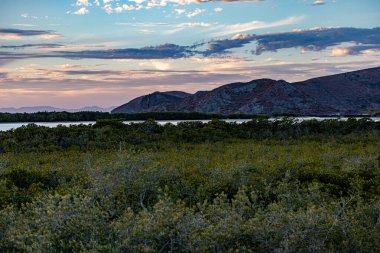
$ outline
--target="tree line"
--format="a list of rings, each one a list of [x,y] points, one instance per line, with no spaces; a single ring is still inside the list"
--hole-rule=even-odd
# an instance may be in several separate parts
[[[25,150],[50,150],[76,148],[83,150],[94,148],[107,148],[116,149],[123,145],[158,146],[162,143],[197,143],[223,141],[230,139],[254,139],[258,140],[273,139],[326,138],[352,134],[372,134],[380,130],[380,123],[364,118],[359,120],[352,118],[346,121],[334,120],[310,120],[299,122],[291,118],[286,118],[274,121],[264,118],[258,118],[241,124],[231,123],[216,119],[206,123],[199,121],[180,122],[176,125],[170,124],[161,125],[152,119],[141,123],[124,124],[120,119],[98,119],[95,124],[89,125],[84,124],[68,126],[59,125],[58,127],[52,128],[31,124],[0,133],[0,152],[19,152]]]
[[[232,115],[209,114],[194,112],[187,113],[177,112],[158,112],[136,113],[120,113],[98,112],[73,112],[75,113],[67,112],[38,112],[34,113],[0,113],[0,122],[56,122],[79,121],[95,121],[99,119],[117,119],[126,121],[131,120],[146,120],[150,119],[161,120],[194,120],[219,119],[248,119],[256,117],[264,117],[259,115],[234,114]]]
[[[220,114],[212,114],[193,112],[157,112],[135,113],[120,113],[98,112],[85,111],[83,112],[46,112],[24,113],[0,113],[0,123],[21,122],[64,122],[87,121],[95,121],[101,119],[115,119],[127,121],[155,119],[156,120],[199,120],[222,119],[250,119],[257,118],[280,117],[312,116],[314,115],[277,114],[268,115],[256,114],[232,114],[228,115]],[[319,115],[317,116],[323,117],[323,115]]]

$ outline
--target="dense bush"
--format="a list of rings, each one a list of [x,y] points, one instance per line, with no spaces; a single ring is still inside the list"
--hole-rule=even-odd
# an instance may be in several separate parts
[[[380,252],[380,197],[379,142],[379,124],[368,120],[294,122],[289,119],[275,122],[261,119],[238,125],[215,120],[207,124],[192,122],[161,126],[151,120],[141,124],[125,125],[116,120],[102,120],[91,126],[80,126],[49,128],[32,125],[0,134],[0,252]]]

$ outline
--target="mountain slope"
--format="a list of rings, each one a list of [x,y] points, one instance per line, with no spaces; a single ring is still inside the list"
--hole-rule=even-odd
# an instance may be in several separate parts
[[[380,109],[380,68],[373,68],[364,70],[329,76],[311,79],[303,82],[294,83],[298,89],[319,101],[319,103],[327,106],[333,108],[333,110],[348,114],[352,113],[355,114],[366,111],[370,109]]]
[[[186,97],[192,95],[187,93],[179,91],[170,91],[168,92],[155,92],[151,94],[139,97],[132,100],[126,104],[120,106],[111,111],[114,113],[122,112],[131,113],[147,112],[158,111],[169,111],[172,109],[172,105],[178,102],[182,101],[182,99]]]
[[[227,114],[237,113],[256,114],[290,113],[300,115],[364,114],[371,110],[378,110],[380,106],[380,67],[311,79],[302,82],[290,83],[282,80],[260,79],[244,83],[235,83],[224,85],[213,90],[197,92],[193,95],[179,92],[157,92],[137,98],[117,108],[111,112],[126,112],[130,113],[149,112],[193,112]]]

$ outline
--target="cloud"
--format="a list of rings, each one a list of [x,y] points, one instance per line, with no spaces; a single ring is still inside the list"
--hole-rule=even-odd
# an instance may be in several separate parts
[[[337,57],[339,57],[351,55],[359,55],[363,54],[365,55],[369,55],[372,53],[379,53],[380,51],[380,44],[378,45],[361,45],[357,46],[345,47],[332,48],[330,51],[330,56]]]
[[[123,4],[122,6],[117,6],[119,7],[114,8],[115,13],[122,13],[124,11],[130,11],[135,9],[136,7],[132,5]]]
[[[129,22],[125,23],[121,22],[117,22],[116,25],[130,26],[137,27],[152,27],[167,26],[171,26],[177,23],[165,23],[163,22],[155,23],[145,22],[147,23],[137,22],[132,22],[134,23]]]
[[[245,23],[234,24],[230,25],[225,25],[217,27],[221,31],[213,33],[212,36],[216,37],[223,36],[245,32],[253,30],[260,29],[276,27],[288,25],[295,24],[299,22],[304,19],[304,16],[293,16],[295,17],[290,17],[282,20],[268,23],[268,22],[257,21],[253,21]]]
[[[48,39],[59,37],[63,36],[52,31],[40,30],[32,30],[12,29],[0,29],[0,39],[16,39],[24,37],[35,36],[39,36],[43,38]]]
[[[4,52],[0,51],[0,60],[6,60],[4,61],[15,60],[20,59],[20,60],[24,59],[33,58],[41,58],[41,55],[35,54],[22,53],[18,53]]]
[[[12,24],[12,26],[28,27],[32,27],[36,25],[30,24]]]
[[[113,49],[103,50],[90,50],[80,47],[75,51],[61,50],[61,49],[44,53],[22,53],[0,52],[0,59],[5,60],[13,60],[31,58],[53,58],[86,59],[145,59],[149,60],[166,59],[174,59],[218,55],[231,53],[229,49],[240,48],[252,42],[252,47],[250,50],[254,55],[258,55],[268,52],[275,52],[278,50],[296,48],[300,49],[302,52],[326,50],[330,56],[365,55],[370,56],[376,54],[380,48],[380,28],[310,28],[312,29],[295,30],[291,32],[259,34],[237,34],[227,39],[214,39],[207,42],[203,42],[189,46],[182,46],[169,43],[161,45],[136,48]],[[211,25],[210,23],[195,22],[191,23],[131,23],[137,26],[174,26],[178,29],[182,29],[186,27],[207,27]],[[2,29],[0,32],[8,32],[19,33],[29,36],[43,34],[50,31]],[[26,44],[19,46],[7,46],[2,48],[50,47],[52,48],[61,46],[57,44]]]
[[[119,6],[120,7],[117,7],[114,9],[115,13],[120,13],[124,11],[123,7]]]
[[[200,22],[190,22],[186,23],[180,23],[176,24],[176,27],[210,27],[211,25],[210,23]]]
[[[91,4],[87,1],[89,0],[77,0],[76,5],[77,6],[90,6]]]
[[[299,48],[304,52],[311,51],[320,51],[330,47],[335,47],[343,43],[353,43],[357,44],[356,46],[341,48],[337,48],[330,50],[330,55],[333,56],[356,55],[362,54],[364,51],[373,49],[377,50],[380,45],[380,28],[367,29],[365,28],[310,28],[312,29],[295,30],[291,32],[265,34],[259,35],[239,34],[227,39],[212,40],[208,42],[208,50],[204,52],[204,55],[219,54],[228,52],[227,49],[238,48],[252,42],[256,42],[256,46],[252,51],[254,54],[259,55],[265,52],[275,52],[280,49]]]
[[[123,73],[123,72],[112,70],[73,70],[59,71],[55,70],[54,72],[69,75],[110,75],[110,74],[114,75],[118,75]],[[44,69],[39,69],[42,71],[47,71]]]
[[[115,49],[109,50],[98,50],[76,51],[58,51],[51,55],[44,56],[46,57],[59,57],[77,59],[83,58],[104,59],[154,59],[177,58],[182,58],[187,57],[194,54],[190,47],[171,44],[163,44],[163,45],[138,48]]]
[[[146,34],[154,33],[158,34],[167,35],[173,34],[188,28],[203,28],[210,27],[215,24],[203,22],[194,22],[172,23],[141,23],[137,22],[133,23],[121,23],[119,22],[114,24],[119,25],[123,25],[131,27],[136,27],[145,28],[143,29],[139,29],[138,32]],[[154,30],[146,29],[144,29],[148,27],[157,27],[161,28],[168,27],[168,29],[158,29]]]
[[[50,17],[46,16],[36,16],[30,15],[27,13],[23,13],[20,15],[22,18],[29,19],[47,19]]]
[[[171,5],[178,8],[174,10],[179,16],[185,13],[185,10],[177,7],[192,4],[213,3],[226,3],[249,2],[262,2],[265,0],[129,0],[127,4],[121,4],[121,0],[105,0],[101,1],[99,0],[95,0],[91,3],[87,0],[77,0],[73,5],[80,7],[89,7],[89,6],[102,8],[107,14],[118,13],[122,13],[123,11],[127,11],[145,9],[149,9],[162,7],[166,6]],[[213,11],[218,12],[222,11],[222,8],[218,7]]]
[[[187,11],[184,9],[174,9],[175,12],[179,15],[183,14]]]
[[[340,56],[346,56],[350,54],[350,52],[348,48],[332,48],[330,54],[330,56],[335,56],[333,57]]]
[[[306,51],[318,51],[347,42],[353,42],[357,44],[372,45],[380,45],[380,28],[367,29],[365,28],[315,28],[308,30],[301,30],[292,32],[261,35],[256,37],[257,45],[255,52],[258,55],[264,52],[269,51],[275,52],[276,50],[290,48],[300,48]]]
[[[313,3],[313,5],[324,5],[325,3],[325,1],[323,0],[315,0]]]
[[[188,12],[184,9],[174,9],[174,12],[178,15],[184,15],[188,17],[189,18],[191,18],[200,14],[206,11],[205,9],[196,8],[195,10]]]
[[[0,48],[7,49],[21,49],[33,47],[40,48],[54,48],[63,47],[63,45],[57,44],[24,44],[22,45],[16,45],[4,46],[0,46]]]
[[[78,59],[114,59],[112,60],[121,59],[144,59],[148,60],[163,59],[173,59],[186,58],[194,55],[198,53],[195,49],[198,45],[188,46],[181,46],[173,44],[164,44],[162,45],[137,48],[111,49],[107,50],[90,50],[68,51],[53,51],[45,53],[26,53],[0,52],[0,59],[5,60],[12,60],[34,58],[55,58]]]
[[[155,60],[151,60],[148,62],[140,62],[139,65],[141,66],[145,66],[152,67],[156,70],[165,71],[169,70],[173,68],[171,64],[168,62],[159,61]]]
[[[198,15],[206,11],[205,10],[205,9],[196,8],[194,11],[187,14],[185,15],[189,18],[190,18]]]
[[[73,64],[62,64],[64,65],[60,65],[58,66],[62,69],[66,69],[81,68],[82,66],[83,65]]]
[[[109,4],[107,4],[103,6],[103,10],[108,14],[112,14],[113,13],[113,9],[111,5]]]
[[[208,42],[208,50],[207,50],[203,53],[205,56],[209,55],[222,53],[226,53],[226,50],[234,48],[238,48],[244,46],[244,45],[249,43],[254,40],[255,40],[256,36],[254,35],[242,34],[238,34],[228,39],[212,40]]]
[[[77,15],[84,15],[89,13],[89,10],[87,8],[83,7],[74,12],[72,12],[72,14]]]
[[[116,23],[117,25],[140,26],[152,27],[161,26],[189,27],[206,27],[213,26],[208,30],[212,37],[216,37],[234,34],[241,34],[241,33],[257,29],[261,29],[282,26],[293,24],[298,22],[304,19],[304,16],[298,16],[294,17],[291,17],[281,20],[273,22],[251,21],[252,22],[233,24],[224,24],[199,22],[193,23],[165,23],[161,22],[157,23]],[[185,10],[185,15],[190,18],[200,14],[205,10],[197,8],[192,12],[186,13]]]
[[[203,22],[193,22],[173,23],[162,23],[164,22],[158,23],[137,23],[139,22],[133,23],[121,23],[119,22],[114,24],[119,25],[121,25],[137,27],[166,27],[164,26],[171,27],[183,28],[194,27],[209,27],[213,25],[214,24]]]

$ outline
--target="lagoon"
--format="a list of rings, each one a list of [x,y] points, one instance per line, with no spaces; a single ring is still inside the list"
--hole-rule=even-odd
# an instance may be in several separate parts
[[[95,124],[95,121],[78,121],[74,122],[20,122],[4,123],[0,123],[0,131],[7,131],[12,129],[16,129],[20,127],[25,126],[29,124],[35,124],[39,126],[44,126],[52,128],[61,125],[63,126],[78,125],[82,124],[86,125]],[[323,120],[332,119],[347,120],[349,117],[294,117],[295,121],[301,122],[307,120],[314,120],[314,119],[319,121]],[[157,123],[161,125],[170,124],[176,125],[182,122],[199,121],[205,123],[209,122],[211,120],[157,120]],[[228,122],[235,122],[239,124],[241,123],[250,121],[252,119],[222,119],[223,121]],[[125,124],[140,123],[145,122],[142,120],[140,121],[124,121]],[[368,118],[378,123],[380,121],[380,117],[370,117]],[[282,119],[284,117],[269,118],[273,121]],[[353,117],[359,119],[362,117]]]

